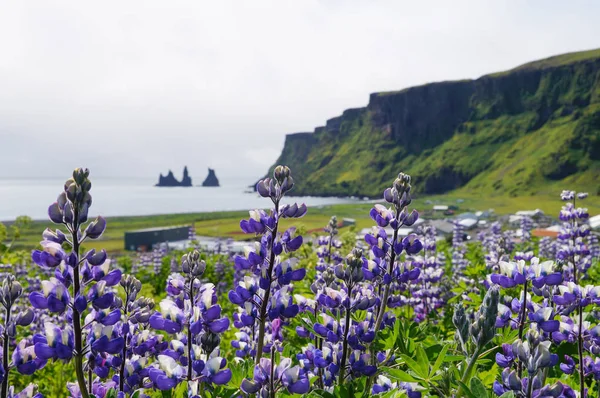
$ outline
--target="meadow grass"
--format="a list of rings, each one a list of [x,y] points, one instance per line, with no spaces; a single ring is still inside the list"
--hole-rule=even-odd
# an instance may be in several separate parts
[[[119,217],[107,217],[108,224],[106,232],[100,240],[86,242],[85,248],[105,249],[112,254],[124,252],[124,232],[145,228],[178,225],[189,225],[194,224],[197,235],[215,237],[228,237],[238,240],[248,239],[248,236],[242,233],[239,227],[239,220],[248,216],[248,211],[229,211],[225,212],[215,212]],[[457,205],[460,212],[493,209],[497,215],[511,214],[519,210],[539,209],[554,217],[560,205],[558,195],[543,195],[514,197],[502,196],[487,196],[469,192],[415,198],[412,205],[427,217],[432,206],[429,202],[436,204]],[[368,214],[373,204],[368,202],[353,204],[342,204],[311,207],[306,216],[294,222],[295,226],[309,232],[323,228],[333,214],[339,218],[351,218],[355,220],[357,230],[372,226],[372,221]],[[22,236],[16,243],[14,248],[30,250],[37,246],[41,238],[41,230],[54,227],[49,221],[34,221],[30,226],[22,231]],[[585,203],[589,210],[590,215],[600,214],[600,196],[590,196]],[[293,224],[285,219],[281,224],[287,228]]]

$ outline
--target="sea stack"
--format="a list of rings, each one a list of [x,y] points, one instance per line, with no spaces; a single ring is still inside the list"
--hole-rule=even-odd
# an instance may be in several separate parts
[[[192,187],[192,180],[188,172],[187,166],[185,166],[183,172],[183,177],[181,182],[177,180],[174,176],[173,172],[170,169],[166,177],[160,174],[158,183],[154,186],[161,187]]]
[[[220,187],[219,182],[216,176],[215,171],[214,169],[209,168],[208,171],[208,175],[201,185],[204,187]]]

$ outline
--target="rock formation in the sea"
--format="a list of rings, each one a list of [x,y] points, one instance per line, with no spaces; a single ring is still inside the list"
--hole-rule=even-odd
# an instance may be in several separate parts
[[[207,187],[220,187],[219,182],[216,176],[215,171],[214,169],[209,168],[208,171],[208,175],[204,181],[203,180],[202,186]]]
[[[185,166],[183,172],[183,177],[181,182],[177,180],[174,176],[173,172],[170,169],[166,177],[160,174],[159,181],[156,185],[158,187],[192,187],[192,180],[188,173],[187,165]]]
[[[181,182],[181,186],[191,187],[192,185],[192,181],[190,175],[189,177],[187,166],[185,166],[183,172],[183,177]]]

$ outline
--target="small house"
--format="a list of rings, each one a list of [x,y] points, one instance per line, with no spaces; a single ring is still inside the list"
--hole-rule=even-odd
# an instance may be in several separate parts
[[[188,240],[189,236],[190,226],[185,226],[172,226],[142,229],[138,230],[125,232],[124,240],[125,242],[125,250],[136,251],[150,251],[154,245],[165,242],[170,242]]]
[[[600,214],[589,218],[588,221],[591,229],[594,230],[600,229]]]

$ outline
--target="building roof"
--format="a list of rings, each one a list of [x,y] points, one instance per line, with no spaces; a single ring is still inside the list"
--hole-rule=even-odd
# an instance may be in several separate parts
[[[475,218],[464,218],[459,221],[459,224],[465,227],[466,228],[471,228],[475,226],[478,222],[479,221]]]
[[[464,213],[459,214],[455,217],[457,220],[468,219],[473,219],[477,220],[478,218],[478,216],[474,213],[470,212],[466,212]]]
[[[543,211],[539,209],[534,209],[536,210],[525,210],[517,211],[515,214],[518,216],[526,216],[531,217],[539,215],[543,215],[544,213]]]
[[[551,230],[547,229],[535,229],[532,231],[532,235],[538,237],[549,237],[556,238],[558,235],[558,231]]]
[[[447,205],[434,205],[433,208],[433,210],[438,211],[445,211],[449,209],[449,206]]]
[[[148,232],[169,230],[183,228],[188,228],[191,226],[187,225],[181,225],[177,226],[172,226],[156,227],[140,229],[131,231],[127,231],[126,233],[127,233]]]
[[[453,224],[447,221],[443,220],[431,220],[430,219],[429,224],[433,226],[438,230],[444,233],[448,234],[453,232],[454,226]]]
[[[596,229],[600,228],[600,214],[589,218],[589,224],[592,229]]]

